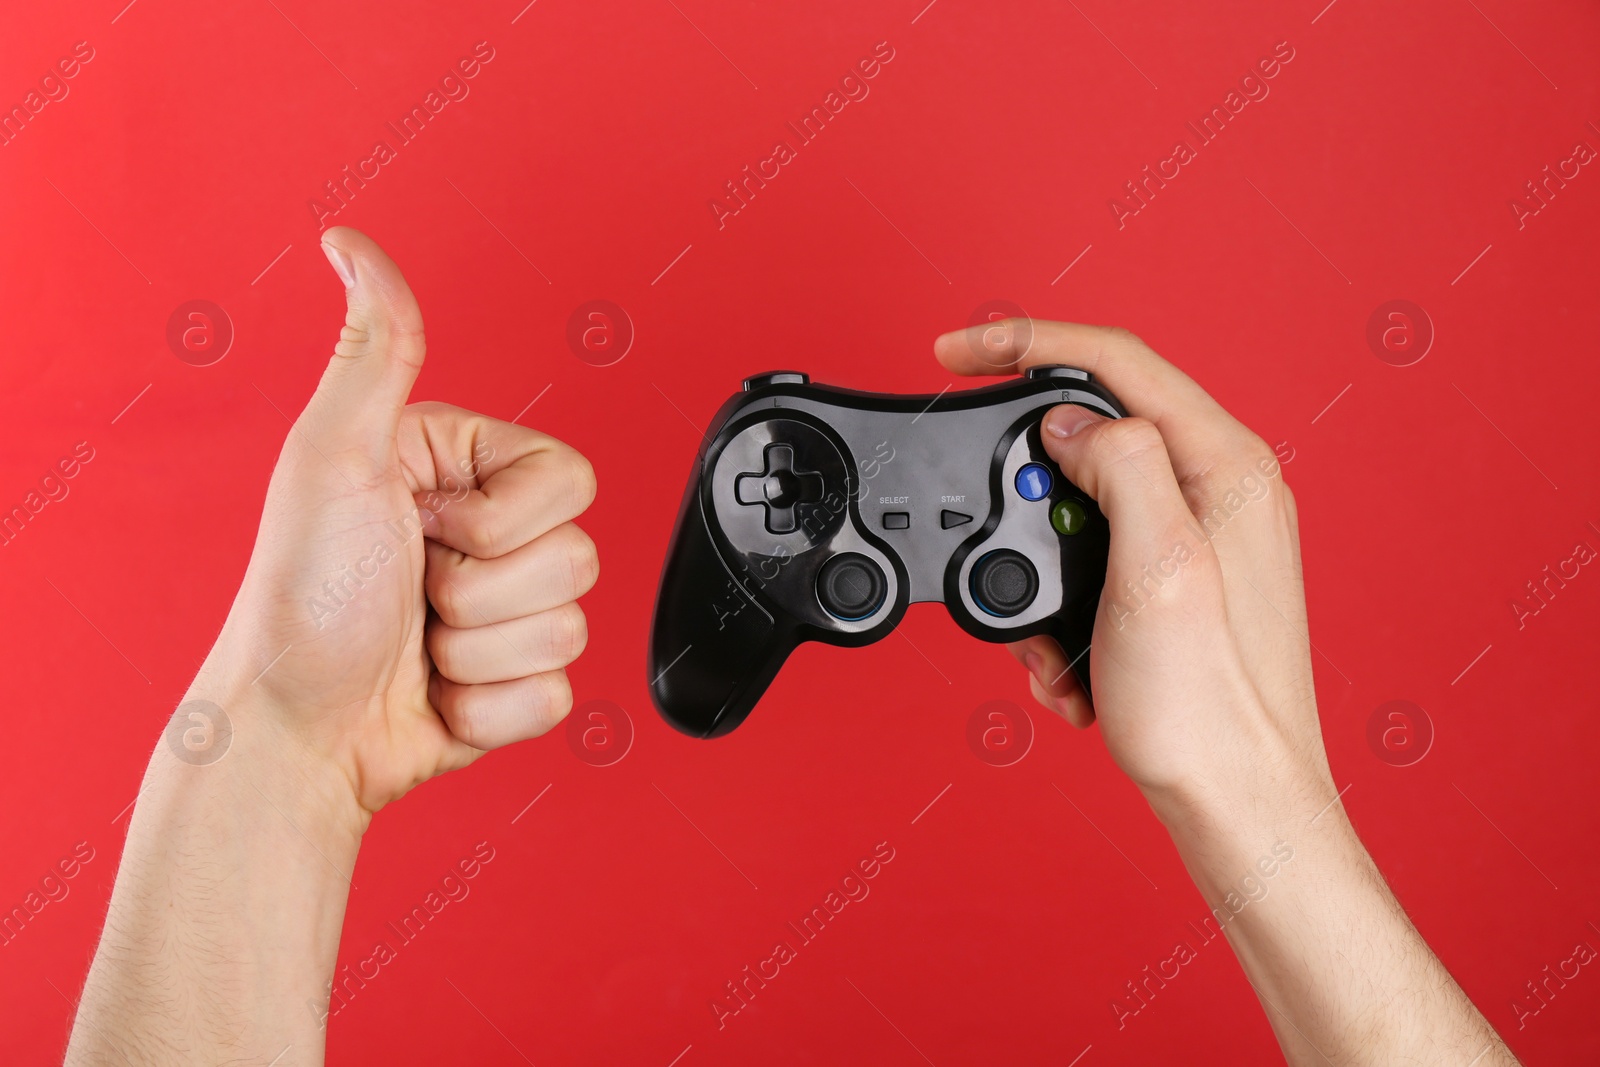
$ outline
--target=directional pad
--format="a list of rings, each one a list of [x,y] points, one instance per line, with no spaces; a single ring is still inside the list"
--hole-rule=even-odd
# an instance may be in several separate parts
[[[757,472],[739,474],[735,481],[735,499],[742,505],[764,505],[766,510],[766,528],[773,534],[791,533],[797,528],[796,505],[819,502],[823,498],[824,479],[821,473],[796,471],[793,445],[781,443],[767,444],[764,453],[765,470]]]

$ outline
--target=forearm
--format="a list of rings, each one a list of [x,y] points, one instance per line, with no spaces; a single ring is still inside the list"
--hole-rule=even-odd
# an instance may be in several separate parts
[[[338,780],[315,772],[243,706],[234,705],[230,718],[235,732],[225,756],[210,765],[194,765],[175,754],[164,736],[153,755],[133,814],[104,932],[84,990],[66,1061],[70,1064],[204,1062],[321,1063],[327,986],[333,972],[351,876],[365,819]]]
[[[1229,792],[1155,802],[1189,871],[1213,911],[1211,923],[1221,927],[1263,1005],[1290,1064],[1513,1064],[1517,1062],[1418,934],[1369,857],[1324,775],[1293,768],[1293,760],[1268,758],[1253,767],[1246,781],[1236,778]]]

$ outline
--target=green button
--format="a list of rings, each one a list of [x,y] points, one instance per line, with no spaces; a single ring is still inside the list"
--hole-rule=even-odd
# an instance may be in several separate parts
[[[1058,502],[1051,511],[1052,526],[1061,534],[1070,536],[1082,531],[1088,522],[1088,515],[1083,505],[1074,500],[1066,499]]]

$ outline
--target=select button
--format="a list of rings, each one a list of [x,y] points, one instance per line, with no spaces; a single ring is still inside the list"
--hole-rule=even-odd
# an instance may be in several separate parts
[[[887,530],[899,530],[908,529],[910,524],[910,516],[908,512],[886,512],[883,516],[883,527]]]

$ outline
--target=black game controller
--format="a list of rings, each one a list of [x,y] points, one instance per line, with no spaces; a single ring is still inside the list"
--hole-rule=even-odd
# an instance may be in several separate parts
[[[1117,400],[1084,370],[1046,365],[1004,384],[934,396],[875,394],[811,384],[803,373],[781,371],[754,376],[719,411],[693,468],[665,564],[653,620],[648,666],[652,699],[667,722],[692,737],[715,737],[729,732],[745,719],[792,650],[805,640],[855,647],[881,639],[895,627],[911,602],[943,602],[962,629],[989,642],[1006,642],[1041,633],[1056,637],[1085,687],[1089,685],[1087,655],[1107,561],[1110,528],[1094,502],[1064,478],[1041,446],[1040,419],[1050,406],[1072,402],[1108,418],[1126,415]]]

